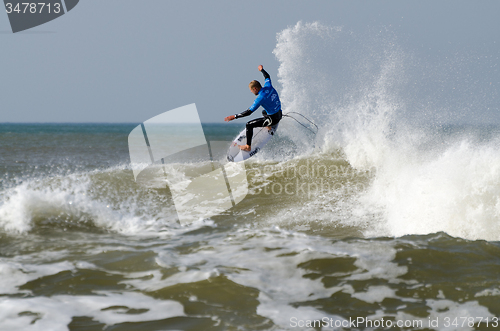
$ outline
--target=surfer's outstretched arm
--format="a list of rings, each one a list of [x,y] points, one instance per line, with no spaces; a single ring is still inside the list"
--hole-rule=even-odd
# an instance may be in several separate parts
[[[260,107],[262,100],[262,96],[258,96],[260,97],[257,97],[252,106],[246,110],[238,114],[232,115],[225,118],[225,121],[231,121],[231,120],[240,118],[248,116],[252,114],[256,109]]]
[[[235,118],[240,118],[248,116],[252,114],[253,112],[252,110],[248,109],[238,114],[235,114]]]
[[[231,121],[235,119],[245,117],[251,115],[253,112],[249,109],[246,110],[238,114],[228,116],[223,119],[227,122]]]

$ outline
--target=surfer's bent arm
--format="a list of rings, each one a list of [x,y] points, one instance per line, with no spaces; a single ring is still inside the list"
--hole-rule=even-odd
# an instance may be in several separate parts
[[[261,71],[265,79],[270,79],[270,75],[263,69]]]

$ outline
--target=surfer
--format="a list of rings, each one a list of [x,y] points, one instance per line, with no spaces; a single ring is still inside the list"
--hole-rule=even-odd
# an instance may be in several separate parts
[[[270,129],[280,121],[282,117],[282,113],[280,100],[277,91],[273,88],[269,74],[264,70],[262,65],[258,65],[258,70],[262,72],[265,79],[265,83],[263,88],[259,81],[255,80],[249,83],[249,90],[257,96],[257,97],[251,107],[239,114],[227,116],[224,120],[227,122],[231,121],[235,119],[248,116],[261,106],[264,108],[263,117],[252,120],[246,123],[246,133],[247,145],[240,145],[239,148],[244,151],[251,151],[251,146],[253,134],[253,128],[260,127],[267,127]]]

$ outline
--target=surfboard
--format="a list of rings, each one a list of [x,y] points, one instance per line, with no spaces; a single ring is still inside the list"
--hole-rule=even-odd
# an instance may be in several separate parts
[[[228,161],[233,162],[238,162],[243,161],[257,154],[268,142],[272,138],[276,131],[279,124],[272,126],[270,130],[266,127],[253,128],[252,147],[250,151],[242,151],[237,145],[246,145],[246,129],[243,129],[240,133],[232,142],[229,148],[227,153],[227,157]]]

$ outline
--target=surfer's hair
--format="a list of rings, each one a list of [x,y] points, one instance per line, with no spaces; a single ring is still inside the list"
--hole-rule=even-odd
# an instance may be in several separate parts
[[[252,89],[256,87],[257,88],[260,90],[262,87],[259,81],[255,80],[253,80],[253,81],[249,83],[249,88]]]

